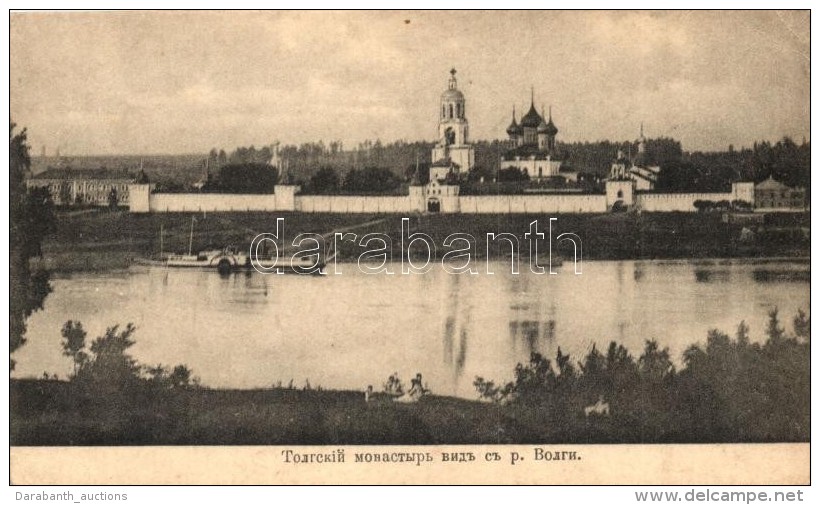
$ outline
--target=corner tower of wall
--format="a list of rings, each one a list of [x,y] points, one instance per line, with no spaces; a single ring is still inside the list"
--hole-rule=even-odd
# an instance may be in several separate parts
[[[140,184],[134,183],[128,185],[129,205],[129,211],[133,213],[147,213],[151,211],[150,204],[151,193],[154,188],[154,184]]]
[[[754,182],[736,182],[732,184],[732,200],[739,200],[747,202],[754,205],[755,201],[754,194]]]
[[[275,205],[276,210],[287,211],[296,211],[296,194],[300,191],[301,187],[297,185],[279,184],[274,187]]]

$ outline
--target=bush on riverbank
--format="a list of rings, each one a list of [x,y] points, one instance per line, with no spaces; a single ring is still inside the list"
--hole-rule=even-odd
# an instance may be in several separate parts
[[[198,385],[198,380],[184,364],[170,368],[160,365],[150,366],[142,365],[126,351],[136,343],[133,337],[137,327],[130,323],[121,331],[117,325],[107,328],[104,334],[91,342],[90,346],[86,347],[86,333],[81,322],[67,321],[62,328],[62,340],[63,354],[72,359],[74,367],[70,380],[84,396],[103,402],[115,398],[140,392],[156,393],[165,390]]]
[[[11,445],[77,445],[434,444],[797,442],[809,442],[809,318],[801,313],[794,320],[794,334],[786,334],[775,313],[771,315],[765,344],[750,343],[745,325],[741,325],[734,339],[713,330],[704,346],[694,345],[685,352],[683,370],[675,371],[666,351],[651,341],[636,360],[623,346],[612,343],[604,354],[594,348],[580,363],[574,365],[569,356],[560,352],[554,364],[540,355],[517,367],[515,381],[503,386],[477,380],[483,395],[495,398],[497,402],[479,402],[429,395],[414,403],[392,402],[392,394],[374,393],[366,403],[362,392],[294,389],[222,390],[182,386],[167,382],[174,373],[145,374],[135,386],[106,396],[90,395],[81,381],[33,380],[11,379]],[[608,405],[609,415],[583,414],[601,395]]]
[[[511,414],[530,423],[549,423],[566,428],[568,438],[579,420],[596,427],[607,441],[644,442],[809,441],[810,348],[810,320],[801,310],[793,321],[794,333],[789,336],[781,326],[776,309],[770,312],[765,344],[750,343],[747,326],[741,321],[734,340],[719,330],[710,330],[705,347],[693,345],[684,352],[684,369],[676,371],[667,349],[660,349],[656,341],[648,341],[640,357],[634,359],[624,347],[612,342],[605,355],[595,348],[575,367],[559,347],[554,364],[538,353],[533,353],[529,363],[516,366],[514,381],[500,387],[478,376],[474,383],[480,398],[507,405]],[[596,398],[601,406],[606,404],[606,414],[595,414]]]

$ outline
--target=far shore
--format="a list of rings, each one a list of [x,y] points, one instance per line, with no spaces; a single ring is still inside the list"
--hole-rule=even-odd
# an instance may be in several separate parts
[[[125,271],[139,269],[164,268],[160,266],[143,265],[136,261],[134,257],[127,253],[113,252],[102,254],[96,253],[69,252],[60,254],[54,253],[45,254],[42,258],[37,258],[32,261],[33,266],[51,271],[56,277],[67,276],[78,273],[91,272],[99,273]],[[793,263],[808,264],[811,260],[810,256],[775,256],[769,257],[694,258],[671,258],[631,259],[583,258],[583,262],[626,261],[646,261],[667,264],[683,263],[701,266],[740,264],[760,264]],[[357,259],[352,258],[343,258],[338,260],[338,265],[358,265]],[[526,262],[527,258],[523,257],[521,265],[520,273],[525,274],[529,272]],[[480,268],[487,258],[475,258],[474,262],[475,268]],[[256,273],[252,269],[239,269],[233,274]],[[570,269],[565,271],[571,272],[572,260],[566,260],[564,265],[557,266],[558,269],[568,265]],[[490,260],[502,263],[509,258],[499,257]],[[394,265],[401,265],[400,260],[394,260],[388,263]]]
[[[810,228],[809,213],[767,216],[764,225],[748,225],[753,235],[740,239],[744,225],[723,222],[719,214],[679,213],[654,214],[540,215],[411,215],[411,232],[427,233],[438,247],[437,260],[448,250],[440,246],[446,237],[454,233],[466,233],[476,238],[473,260],[484,262],[487,254],[486,233],[512,232],[519,239],[522,263],[528,259],[526,232],[531,221],[538,220],[545,232],[551,217],[556,217],[554,235],[565,232],[576,233],[582,240],[582,261],[615,260],[682,260],[705,261],[743,260],[766,261],[788,260],[802,261],[810,257],[810,244],[806,229]],[[129,268],[136,258],[153,258],[163,249],[165,253],[218,247],[249,244],[256,234],[273,231],[274,217],[285,217],[285,238],[291,238],[301,233],[327,234],[340,229],[351,229],[360,237],[369,233],[383,233],[391,239],[390,255],[395,263],[401,259],[401,228],[399,215],[279,214],[262,213],[158,214],[141,215],[101,209],[87,212],[58,213],[57,232],[48,238],[43,245],[43,256],[32,260],[33,266],[44,268],[58,274],[85,271],[111,271]],[[338,263],[353,263],[367,249],[347,240],[338,251]],[[574,252],[570,244],[564,242],[557,246],[556,255],[570,262]],[[490,246],[490,258],[502,261],[509,257],[509,251],[501,246]],[[414,256],[425,251],[413,250]],[[191,241],[192,217],[194,222]]]

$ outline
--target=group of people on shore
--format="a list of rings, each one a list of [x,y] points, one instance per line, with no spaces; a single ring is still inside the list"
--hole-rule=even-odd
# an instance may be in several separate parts
[[[392,397],[393,401],[404,403],[411,403],[419,401],[422,397],[430,392],[428,388],[423,384],[422,373],[417,373],[415,378],[411,379],[411,387],[406,392],[397,372],[393,373],[384,385],[384,392]],[[368,385],[365,394],[365,401],[368,402],[372,399],[373,393],[373,385]]]

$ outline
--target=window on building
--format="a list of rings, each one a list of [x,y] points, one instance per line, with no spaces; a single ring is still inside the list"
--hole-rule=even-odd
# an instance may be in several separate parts
[[[453,106],[451,103],[449,106],[449,117],[452,118],[454,117]]]

